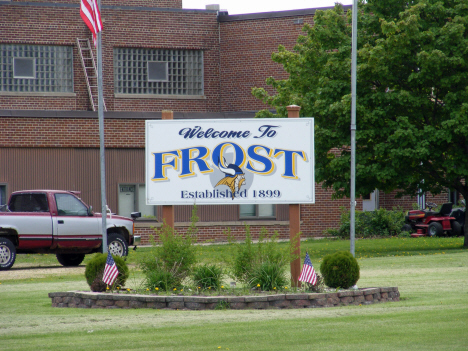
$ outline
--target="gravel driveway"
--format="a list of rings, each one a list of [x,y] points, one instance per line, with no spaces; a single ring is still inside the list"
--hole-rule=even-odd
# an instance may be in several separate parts
[[[26,279],[43,278],[56,275],[56,276],[77,275],[81,274],[84,275],[85,267],[84,265],[76,267],[51,266],[35,267],[16,265],[9,270],[5,271],[0,271],[0,281],[15,279]]]

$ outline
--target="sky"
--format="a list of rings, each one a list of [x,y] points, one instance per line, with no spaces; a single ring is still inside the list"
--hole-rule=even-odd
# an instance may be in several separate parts
[[[253,13],[279,11],[326,7],[333,6],[335,2],[340,2],[344,5],[351,5],[353,1],[351,0],[282,0],[284,1],[276,0],[182,0],[183,8],[186,9],[205,9],[205,6],[211,4],[219,4],[221,10],[228,10],[229,15]]]

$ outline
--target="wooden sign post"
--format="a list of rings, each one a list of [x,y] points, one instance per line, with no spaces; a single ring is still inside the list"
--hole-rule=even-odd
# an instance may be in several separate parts
[[[290,239],[290,243],[294,244],[293,253],[297,258],[290,263],[291,275],[291,285],[294,287],[299,287],[302,285],[298,280],[300,273],[301,269],[300,264],[300,204],[289,204],[289,217]],[[287,106],[288,114],[288,118],[299,118],[300,106],[295,105]]]
[[[163,220],[166,224],[174,229],[175,218],[174,211],[174,206],[172,205],[162,205],[162,212]],[[172,120],[173,118],[173,111],[169,110],[163,110],[162,113],[162,120]]]

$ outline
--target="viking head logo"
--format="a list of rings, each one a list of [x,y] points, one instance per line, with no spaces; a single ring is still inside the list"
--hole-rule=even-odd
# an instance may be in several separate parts
[[[231,191],[232,195],[232,200],[234,200],[235,192],[238,192],[245,181],[245,177],[244,173],[241,168],[234,164],[230,164],[226,166],[226,162],[223,157],[223,163],[220,158],[218,162],[218,167],[226,176],[217,183],[215,187],[219,185],[224,185],[228,186]]]

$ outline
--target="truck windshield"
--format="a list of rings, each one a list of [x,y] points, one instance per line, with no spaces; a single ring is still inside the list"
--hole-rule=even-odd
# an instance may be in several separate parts
[[[49,212],[49,208],[47,199],[45,194],[33,193],[31,194],[21,194],[13,195],[11,199],[9,204],[9,208],[11,212]]]
[[[58,213],[59,216],[87,216],[88,212],[86,206],[74,196],[69,194],[57,194],[55,195]]]

